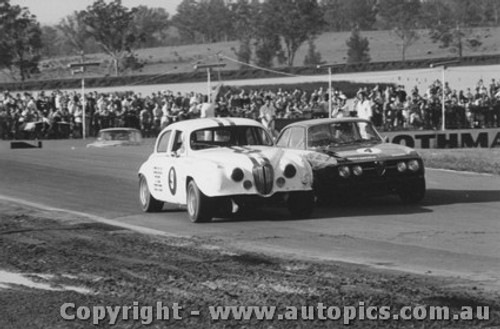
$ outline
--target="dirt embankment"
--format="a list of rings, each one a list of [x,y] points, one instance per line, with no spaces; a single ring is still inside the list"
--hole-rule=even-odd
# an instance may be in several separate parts
[[[154,321],[149,327],[162,328],[168,325],[177,328],[239,328],[342,327],[342,320],[300,320],[294,321],[266,320],[212,320],[207,307],[220,305],[263,306],[277,306],[279,311],[289,306],[317,305],[321,303],[327,306],[387,306],[399,311],[404,306],[427,306],[436,305],[449,306],[452,311],[459,311],[461,306],[487,305],[491,307],[489,321],[432,321],[428,320],[386,321],[352,320],[350,328],[498,328],[500,324],[500,306],[498,295],[474,289],[466,289],[453,284],[451,280],[384,272],[348,264],[311,262],[275,258],[260,254],[243,253],[225,249],[213,241],[145,235],[65,214],[43,212],[0,202],[0,312],[0,328],[92,328],[92,318],[84,321],[68,321],[61,318],[61,306],[65,303],[74,303],[76,307],[135,305],[154,305],[158,302],[168,305],[175,303],[182,306],[183,320]],[[24,273],[24,277],[43,287],[31,288],[7,281],[7,274]],[[104,320],[100,327],[129,328],[142,327],[141,321],[125,320],[120,318],[114,327]],[[193,310],[200,310],[198,316],[186,316]]]

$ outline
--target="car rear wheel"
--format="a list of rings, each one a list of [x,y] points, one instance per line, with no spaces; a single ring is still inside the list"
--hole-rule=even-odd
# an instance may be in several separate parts
[[[195,223],[199,223],[208,222],[212,220],[213,215],[214,211],[213,207],[212,200],[201,192],[194,181],[195,180],[191,180],[188,185],[187,190],[187,209],[190,220]]]
[[[415,184],[410,185],[402,187],[398,192],[399,196],[403,203],[410,204],[414,204],[419,202],[424,198],[426,190],[426,186],[425,179],[421,179]]]
[[[139,181],[139,198],[143,212],[158,212],[162,210],[164,203],[154,198],[151,194],[149,190],[147,182],[145,177],[141,175]]]
[[[302,191],[300,192],[291,192],[287,201],[287,205],[290,212],[292,218],[308,218],[312,213],[314,209],[315,201],[314,191]]]

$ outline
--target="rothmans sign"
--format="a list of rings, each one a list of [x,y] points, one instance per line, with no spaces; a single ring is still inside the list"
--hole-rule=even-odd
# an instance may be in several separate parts
[[[474,129],[460,130],[438,131],[409,131],[389,132],[381,133],[382,136],[387,136],[391,143],[406,145],[408,147],[425,149],[434,148],[489,148],[500,147],[500,128],[496,128],[494,129]]]

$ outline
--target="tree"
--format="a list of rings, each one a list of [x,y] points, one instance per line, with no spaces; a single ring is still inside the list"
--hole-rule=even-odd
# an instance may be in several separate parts
[[[304,60],[304,64],[305,66],[312,65],[318,65],[323,63],[322,61],[321,54],[318,50],[317,52],[316,49],[313,39],[309,39],[311,40],[308,40],[308,51],[306,55]]]
[[[133,18],[133,25],[135,34],[139,36],[142,41],[141,45],[145,47],[156,47],[162,45],[162,38],[166,32],[170,25],[169,15],[164,8],[151,8],[142,5],[138,6]]]
[[[266,3],[256,3],[256,13],[253,20],[253,26],[256,28],[253,36],[253,44],[255,51],[255,61],[258,66],[269,68],[273,66],[273,61],[282,51],[280,36],[277,33],[275,25],[276,18],[275,13],[266,9]]]
[[[0,65],[7,68],[12,72],[13,68],[17,68],[22,82],[32,74],[38,72],[38,66],[40,59],[40,52],[42,48],[41,35],[42,34],[40,26],[36,19],[36,16],[32,15],[26,7],[21,7],[17,5],[11,6],[8,0],[0,0],[0,34],[2,37],[0,43]]]
[[[324,23],[323,18],[323,14],[317,0],[268,0],[263,5],[263,10],[268,16],[272,16],[264,25],[265,31],[274,31],[284,43],[284,54],[287,65],[292,67],[297,50],[304,42],[316,36],[321,30]]]
[[[468,48],[474,50],[478,48],[482,44],[480,36],[474,33],[473,27],[477,25],[482,24],[485,18],[481,13],[481,9],[476,1],[464,0],[454,0],[456,1],[437,4],[426,7],[427,16],[432,17],[434,11],[440,10],[444,12],[439,21],[435,21],[430,31],[430,36],[433,42],[439,42],[441,48],[447,48],[453,53],[457,53],[459,59],[463,57],[464,48]]]
[[[59,32],[57,29],[51,26],[42,26],[41,31],[42,31],[41,40],[43,46],[41,50],[41,54],[46,58],[57,57],[55,56],[64,55],[60,51],[60,44],[61,42]]]
[[[418,24],[420,20],[420,8],[421,4],[420,0],[380,0],[378,4],[380,16],[386,25],[393,30],[394,35],[400,40],[402,59],[405,62],[407,49],[419,39],[419,35],[416,30],[418,28]]]
[[[231,16],[231,12],[228,6],[226,6],[224,0],[205,0],[200,3],[200,9],[205,19],[200,29],[200,33],[204,36],[205,42],[218,42],[230,40],[234,38],[234,34]]]
[[[353,29],[350,38],[346,42],[347,47],[348,45],[348,49],[347,56],[348,54],[347,63],[364,63],[370,61],[369,50],[369,42],[367,38],[362,38],[360,34],[358,29]]]
[[[259,3],[255,1],[249,2],[249,0],[238,0],[238,1],[230,5],[230,8],[234,29],[236,39],[239,40],[239,50],[233,50],[240,62],[248,64],[250,62],[252,55],[251,41],[255,34],[256,18],[258,16],[259,8]],[[242,63],[241,68],[246,67]]]
[[[200,37],[203,43],[225,41],[234,38],[234,29],[232,23],[230,7],[226,5],[224,0],[204,0],[198,2],[194,0],[183,0],[177,8],[177,14],[172,18],[173,25],[177,27],[181,35],[184,39],[192,42],[197,40],[197,37]]]
[[[91,36],[89,32],[87,27],[83,21],[83,13],[75,11],[73,14],[67,16],[61,20],[57,27],[62,33],[64,37],[64,42],[72,49],[78,54],[88,52],[86,46]]]
[[[185,40],[186,43],[195,42],[196,38],[196,34],[200,28],[199,29],[199,24],[202,14],[199,10],[199,6],[196,0],[183,0],[177,7],[177,13],[173,16],[172,21],[173,25],[178,29],[182,40]]]
[[[357,27],[361,30],[371,30],[376,21],[376,16],[377,12],[376,7],[377,0],[323,0],[321,3],[321,7],[324,14],[324,18],[326,26],[329,31],[347,31]]]
[[[135,48],[137,48],[141,41],[138,35],[134,34],[134,15],[137,10],[136,8],[128,9],[121,4],[121,0],[115,0],[107,4],[104,0],[97,0],[85,10],[80,12],[82,22],[88,27],[87,31],[96,41],[101,47],[103,51],[113,59],[115,75],[118,75],[119,62],[124,58],[130,56]]]
[[[281,46],[279,36],[276,34],[270,34],[266,35],[260,35],[254,44],[255,48],[256,62],[257,65],[263,67],[272,67],[274,58],[278,57],[281,52]]]

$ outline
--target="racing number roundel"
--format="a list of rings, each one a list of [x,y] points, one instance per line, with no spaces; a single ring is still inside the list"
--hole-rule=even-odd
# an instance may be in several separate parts
[[[172,195],[175,195],[176,193],[177,181],[175,168],[173,167],[171,167],[168,174],[168,183],[169,189]]]

